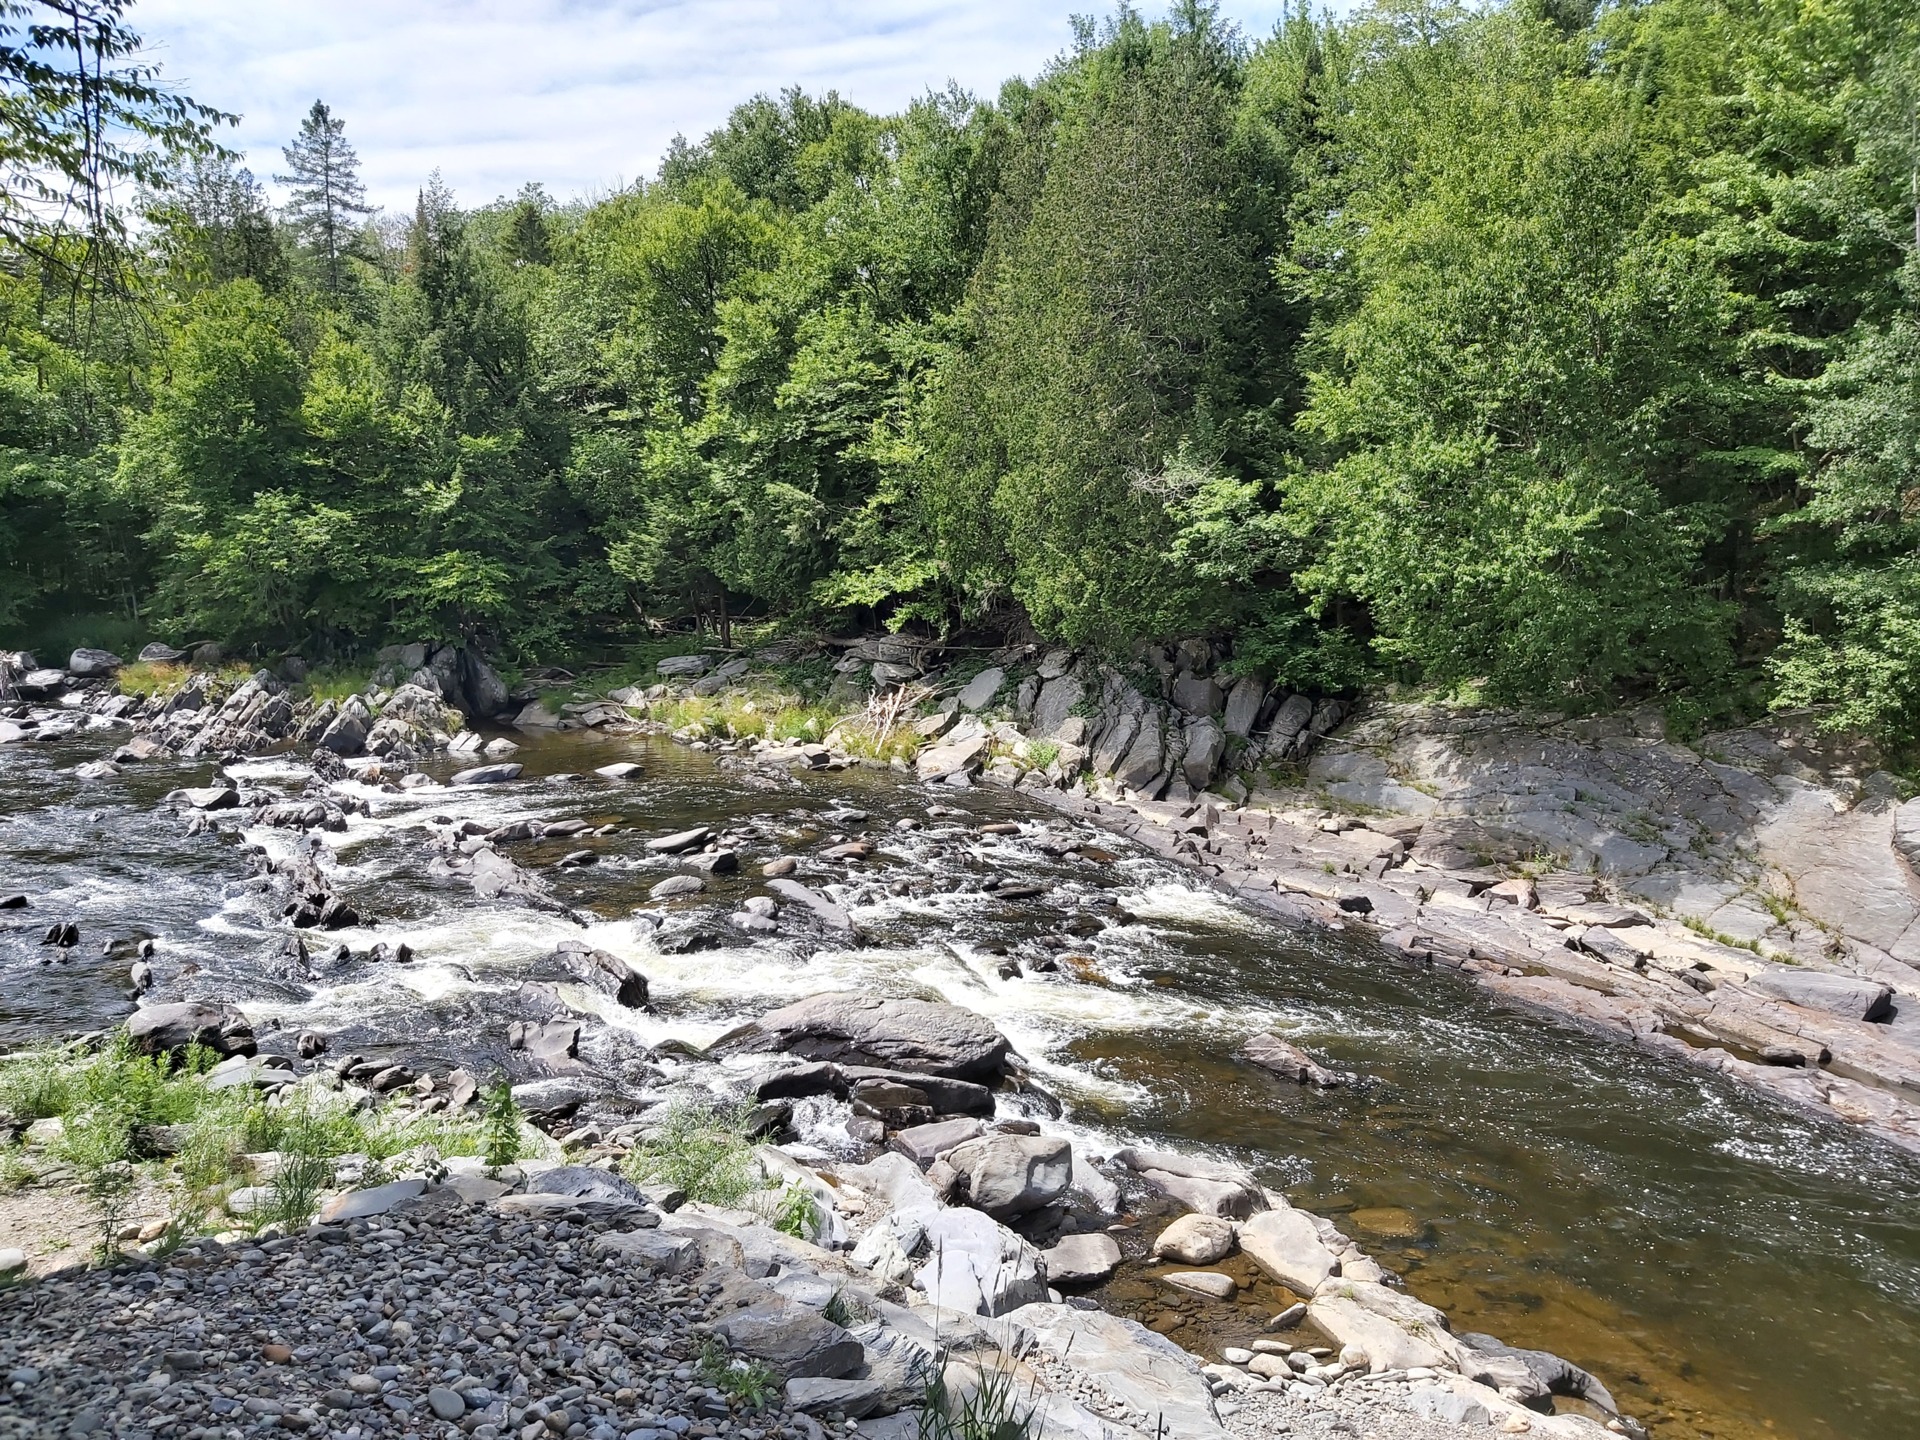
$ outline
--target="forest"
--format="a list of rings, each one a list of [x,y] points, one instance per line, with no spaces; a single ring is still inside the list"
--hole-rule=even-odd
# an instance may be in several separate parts
[[[1527,0],[1472,6],[1392,0],[1338,19],[1301,10],[1258,37],[1196,0],[1168,12],[1079,19],[1058,58],[991,97],[937,90],[890,116],[798,90],[743,99],[720,130],[674,143],[652,178],[608,195],[558,202],[538,184],[484,203],[424,176],[411,216],[368,211],[346,117],[318,102],[274,168],[284,204],[219,141],[220,117],[148,83],[122,26],[125,203],[82,236],[0,215],[0,641],[42,647],[214,639],[239,652],[349,658],[390,642],[461,638],[521,666],[632,643],[663,628],[753,623],[1052,639],[1124,653],[1142,638],[1231,638],[1240,668],[1323,694],[1390,682],[1567,712],[1654,698],[1693,720],[1818,704],[1832,723],[1908,744],[1920,736],[1920,15],[1907,0]],[[32,54],[10,43],[0,79],[31,97]]]

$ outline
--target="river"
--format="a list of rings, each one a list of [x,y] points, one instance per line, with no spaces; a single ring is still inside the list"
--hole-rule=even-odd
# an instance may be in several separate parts
[[[426,837],[437,821],[583,818],[620,831],[513,848],[569,904],[596,917],[585,938],[633,959],[651,980],[655,1013],[626,1012],[590,992],[562,991],[605,1022],[582,1054],[615,1070],[669,1039],[701,1044],[782,1001],[834,988],[940,997],[992,1017],[1090,1138],[1199,1147],[1240,1158],[1300,1204],[1331,1217],[1462,1328],[1556,1351],[1595,1372],[1660,1440],[1897,1440],[1920,1429],[1920,1163],[1864,1136],[1804,1120],[1722,1082],[1535,1016],[1495,1008],[1449,977],[1413,970],[1361,935],[1288,928],[1214,894],[1173,865],[1113,843],[1116,861],[1054,858],[1033,843],[1039,827],[1066,823],[1002,791],[932,792],[871,770],[815,775],[776,791],[663,739],[566,734],[524,741],[522,780],[500,787],[392,792],[348,782],[373,811],[325,840],[343,892],[373,921],[326,938],[357,953],[305,980],[285,976],[276,900],[249,880],[237,835],[187,836],[163,795],[211,776],[213,766],[153,766],[93,783],[72,776],[116,731],[62,741],[0,748],[0,891],[31,894],[32,909],[0,912],[0,1047],[103,1027],[127,1013],[125,971],[135,943],[152,937],[161,992],[235,999],[262,1030],[331,1032],[335,1052],[391,1053],[485,1069],[501,1063],[516,990],[556,940],[583,934],[568,918],[478,900],[461,879],[431,875]],[[720,918],[759,886],[758,862],[865,835],[879,848],[855,868],[809,862],[800,878],[840,892],[862,927],[860,943],[789,931],[750,943]],[[644,839],[697,823],[734,828],[747,864],[700,896],[671,902],[668,930],[707,929],[718,946],[671,954],[631,915],[674,862],[645,853]],[[1364,1082],[1326,1093],[1279,1085],[1229,1058],[1239,1040],[1261,1029],[1281,1032]],[[245,782],[298,794],[305,771],[292,756],[236,765]],[[1072,942],[1092,967],[1033,974],[1064,930],[1094,930]],[[62,964],[37,939],[53,918],[77,920],[83,941]],[[1044,885],[1039,897],[1001,900],[980,887],[996,874]],[[375,941],[409,943],[418,957],[404,966],[363,958]],[[606,783],[591,768],[626,757],[645,762],[639,779]],[[1151,1309],[1124,1270],[1107,1297],[1119,1309]],[[979,836],[982,820],[1029,821],[1021,836]],[[1232,1324],[1174,1337],[1197,1349],[1219,1343]],[[599,863],[562,872],[553,863],[584,845]],[[300,843],[287,832],[247,832],[268,847]]]

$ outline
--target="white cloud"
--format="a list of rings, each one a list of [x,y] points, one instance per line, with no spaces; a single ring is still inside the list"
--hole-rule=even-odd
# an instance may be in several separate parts
[[[884,112],[952,79],[989,98],[1009,75],[1034,73],[1070,41],[1069,13],[1101,8],[1091,0],[681,0],[160,0],[142,0],[131,16],[169,79],[201,101],[244,116],[229,141],[266,181],[314,98],[322,98],[345,122],[372,200],[404,212],[426,174],[437,167],[465,204],[477,204],[539,179],[558,197],[600,191],[651,173],[675,132],[695,138],[723,122],[733,104],[795,83]],[[1231,11],[1251,35],[1268,30],[1280,6],[1263,2]]]

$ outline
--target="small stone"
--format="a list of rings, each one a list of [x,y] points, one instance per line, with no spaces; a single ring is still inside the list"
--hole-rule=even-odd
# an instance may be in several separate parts
[[[1199,1271],[1181,1271],[1159,1277],[1166,1283],[1179,1289],[1217,1301],[1225,1301],[1234,1297],[1238,1288],[1232,1276],[1216,1272]]]
[[[443,1386],[435,1386],[428,1391],[427,1404],[439,1419],[450,1422],[459,1420],[465,1413],[466,1404],[462,1396],[451,1389]]]
[[[25,1270],[27,1263],[25,1252],[19,1248],[10,1247],[0,1250],[0,1276],[12,1276]]]
[[[1253,1360],[1255,1354],[1252,1350],[1238,1347],[1224,1347],[1221,1353],[1222,1358],[1226,1363],[1239,1366],[1245,1366]]]
[[[650,899],[658,900],[699,893],[706,888],[704,880],[695,875],[676,875],[667,878],[652,887],[649,892]]]
[[[273,1364],[286,1364],[291,1363],[293,1356],[290,1347],[277,1343],[269,1343],[262,1346],[262,1358]]]

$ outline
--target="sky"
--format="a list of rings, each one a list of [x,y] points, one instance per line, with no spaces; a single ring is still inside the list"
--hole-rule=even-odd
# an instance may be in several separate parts
[[[1071,41],[1070,13],[1101,10],[1093,0],[508,0],[139,0],[130,17],[167,79],[197,100],[244,117],[224,138],[269,186],[285,145],[317,97],[344,121],[372,202],[405,214],[423,180],[436,168],[464,205],[479,205],[537,179],[558,199],[600,194],[651,175],[676,132],[695,139],[719,125],[740,100],[797,83],[884,113],[952,80],[989,99],[1009,75],[1033,75]],[[1252,38],[1269,32],[1283,6],[1254,0],[1222,8]]]

